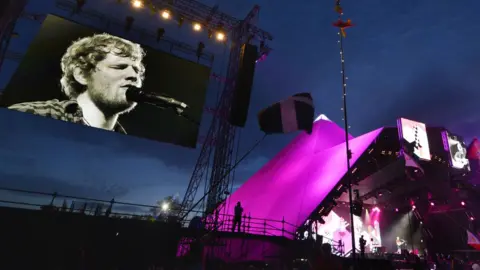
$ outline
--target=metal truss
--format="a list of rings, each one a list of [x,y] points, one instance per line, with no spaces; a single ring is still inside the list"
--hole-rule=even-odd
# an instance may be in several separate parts
[[[26,4],[26,0],[17,0],[12,2],[3,7],[7,9],[7,10],[3,12],[4,16],[0,17],[0,68],[1,68],[6,55],[9,44],[12,37],[13,31],[16,21],[19,17],[23,9]]]
[[[219,30],[220,27],[225,30],[234,32],[241,28],[243,29],[241,35],[250,38],[255,38],[262,41],[270,41],[274,39],[271,34],[259,28],[255,24],[259,9],[257,4],[244,20],[239,20],[229,15],[218,10],[219,6],[210,7],[204,4],[194,0],[151,0],[147,2],[153,10],[156,11],[167,8],[183,18],[192,22],[197,22],[202,24],[209,30]]]
[[[84,9],[78,10],[75,1],[67,0],[56,0],[56,7],[61,10],[67,11],[75,16],[79,16],[84,18],[102,23],[107,30],[111,27],[114,26],[121,28],[125,26],[125,21],[109,16],[108,16],[93,9]],[[157,42],[158,46],[153,47],[156,49],[160,49],[164,51],[168,51],[170,53],[181,52],[197,57],[196,53],[197,49],[196,47],[173,39],[168,37],[163,37]],[[157,39],[157,32],[133,26],[129,31],[139,33],[140,42],[145,41],[153,41]],[[212,64],[214,57],[212,53],[205,51],[200,56],[200,58]]]
[[[186,217],[188,214],[197,204],[194,205],[195,198],[199,187],[204,179],[209,181],[209,185],[205,192],[207,199],[206,213],[210,213],[225,200],[230,183],[233,179],[232,167],[233,155],[235,146],[236,128],[228,123],[227,117],[232,100],[236,77],[238,72],[240,57],[241,45],[251,40],[251,33],[252,29],[258,29],[251,24],[257,16],[260,8],[256,5],[239,25],[234,25],[239,20],[230,20],[235,28],[230,35],[231,45],[227,74],[223,91],[217,108],[217,112],[214,116],[210,128],[193,173],[183,201],[180,217]],[[208,171],[212,153],[214,153],[210,177]],[[267,33],[260,30],[254,30],[260,33]],[[214,141],[214,144],[208,143]]]
[[[120,27],[120,28],[124,26],[125,22],[100,12],[94,9],[84,9],[78,10],[75,1],[67,0],[58,0],[54,3],[57,9],[71,13],[74,19],[75,17],[97,22],[102,24],[106,30],[113,26]],[[154,48],[174,54],[180,53],[192,56],[192,60],[197,58],[197,48],[193,46],[168,37],[164,37],[156,43],[159,45]],[[156,32],[137,27],[132,27],[129,32],[138,33],[140,38],[140,42],[145,41],[153,41],[157,39]],[[41,24],[46,17],[46,14],[36,14],[24,12],[20,16],[21,19],[36,21]],[[15,61],[19,61],[23,58],[23,54],[9,50],[3,53],[4,58],[0,58],[1,59],[6,59]],[[214,54],[205,50],[200,56],[200,60],[205,64],[212,65],[214,58]],[[8,49],[3,47],[2,47],[2,49]]]

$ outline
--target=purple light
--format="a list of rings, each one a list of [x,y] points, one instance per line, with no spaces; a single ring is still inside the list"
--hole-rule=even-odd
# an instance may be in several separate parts
[[[463,206],[465,206],[466,205],[464,201],[462,201],[461,204]]]
[[[395,208],[395,212],[399,212],[399,209],[397,208]]]
[[[430,202],[430,205],[433,206],[435,205],[434,202]]]
[[[227,199],[226,203],[228,207],[225,214],[233,215],[234,205],[240,201],[247,216],[260,219],[280,221],[285,219],[284,228],[288,238],[293,235],[298,226],[302,225],[308,217],[336,185],[346,172],[346,158],[344,138],[344,131],[334,123],[324,118],[315,122],[312,134],[301,133],[288,145],[249,179]],[[353,155],[351,164],[354,164],[359,157],[376,138],[384,128],[380,128],[349,141]],[[274,235],[282,235],[282,229],[277,230],[271,229],[267,234]],[[220,230],[232,230],[224,225]]]
[[[378,207],[374,207],[372,211],[375,212],[380,212],[380,209]]]

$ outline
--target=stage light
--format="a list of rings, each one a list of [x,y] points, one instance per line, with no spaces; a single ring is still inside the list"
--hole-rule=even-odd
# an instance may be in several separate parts
[[[131,1],[132,6],[135,8],[142,8],[143,6],[143,2],[140,0],[135,0]]]
[[[163,28],[158,28],[157,33],[157,37],[156,41],[158,42],[164,37],[165,33],[165,29]]]
[[[462,201],[461,204],[463,206],[465,206],[466,205],[464,201]]]
[[[412,205],[412,210],[413,212],[416,208],[416,206],[414,205]]]
[[[166,10],[163,10],[161,13],[162,18],[166,19],[170,19],[171,16],[170,11]]]
[[[395,212],[399,212],[399,209],[397,208],[395,208]]]
[[[430,202],[430,205],[433,206],[435,205],[434,202]]]
[[[220,31],[216,33],[216,37],[217,41],[225,41],[226,37],[224,33]]]
[[[134,22],[134,18],[130,16],[127,16],[125,20],[125,31],[127,32],[131,30],[129,29],[131,29]]]
[[[375,207],[371,210],[375,212],[380,212],[380,209],[377,207]]]
[[[471,222],[472,221],[476,219],[472,216],[473,217],[470,217]]]
[[[193,30],[196,31],[201,31],[202,27],[200,23],[193,23],[192,27],[193,25]]]
[[[165,203],[162,204],[162,210],[164,211],[168,211],[169,209],[169,204],[165,202]]]

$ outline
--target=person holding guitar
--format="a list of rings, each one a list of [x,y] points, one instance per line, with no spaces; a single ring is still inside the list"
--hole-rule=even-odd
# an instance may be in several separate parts
[[[396,241],[397,249],[397,253],[400,254],[401,254],[402,247],[406,242],[406,241],[397,236]]]

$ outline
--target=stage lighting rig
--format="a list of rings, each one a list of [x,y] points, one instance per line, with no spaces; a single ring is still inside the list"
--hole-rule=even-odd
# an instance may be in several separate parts
[[[161,16],[162,18],[167,20],[171,18],[171,12],[169,10],[165,9],[161,12]]]
[[[131,5],[135,8],[147,7],[155,13],[159,12],[163,19],[171,19],[174,14],[178,14],[177,20],[180,26],[186,20],[193,23],[195,32],[203,28],[198,26],[202,25],[207,29],[209,38],[215,37],[217,41],[224,42],[227,40],[228,34],[242,24],[243,20],[239,20],[225,13],[218,11],[218,6],[210,7],[204,4],[194,0],[178,0],[174,1],[168,0],[132,0]],[[272,35],[267,32],[260,29],[252,23],[249,26],[245,35],[250,34],[253,38],[265,43],[267,41],[273,40]],[[259,6],[255,6],[254,10],[259,10]],[[268,52],[264,52],[262,55],[268,54]]]
[[[332,199],[327,199],[322,203],[323,205],[318,212],[320,216],[328,216],[335,206],[337,206],[337,203]]]
[[[145,5],[144,4],[141,0],[132,0],[131,3],[132,7],[137,8],[141,8]],[[120,3],[123,1],[119,0],[116,2]]]
[[[195,32],[196,30],[197,32],[202,30],[202,25],[199,23],[194,23],[193,22],[192,27]]]

